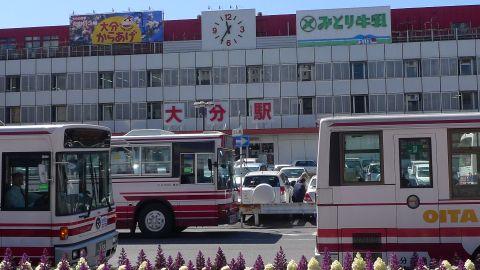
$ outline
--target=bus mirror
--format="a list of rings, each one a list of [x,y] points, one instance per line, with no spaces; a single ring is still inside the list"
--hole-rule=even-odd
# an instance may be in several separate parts
[[[210,159],[208,159],[208,168],[211,172],[212,170],[212,166],[213,168],[212,161],[211,159]]]
[[[48,174],[46,168],[47,167],[43,164],[39,164],[38,166],[38,170],[39,178],[41,183],[47,183],[48,181]]]

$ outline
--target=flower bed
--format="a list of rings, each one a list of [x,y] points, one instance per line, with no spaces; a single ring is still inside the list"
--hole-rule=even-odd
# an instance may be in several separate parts
[[[370,251],[366,253],[365,258],[362,257],[360,253],[356,253],[354,258],[351,254],[347,254],[342,263],[337,260],[332,261],[328,251],[324,252],[323,259],[321,263],[314,258],[307,261],[306,257],[302,256],[298,262],[291,260],[287,262],[286,255],[281,246],[272,263],[264,264],[263,259],[259,254],[253,266],[246,266],[242,253],[228,262],[220,246],[213,261],[209,258],[205,259],[203,254],[200,250],[195,259],[195,263],[190,260],[187,263],[179,251],[174,259],[171,255],[166,258],[160,245],[159,245],[153,263],[146,256],[143,250],[140,251],[134,266],[127,257],[124,249],[121,250],[118,260],[117,266],[113,266],[107,262],[103,252],[100,253],[98,261],[94,266],[84,259],[85,254],[82,254],[81,258],[72,266],[65,255],[54,268],[48,260],[48,255],[45,250],[35,270],[150,270],[403,270],[395,254],[391,254],[387,263],[380,258],[373,261]],[[410,261],[408,269],[419,270],[476,270],[475,265],[471,260],[463,261],[458,258],[453,258],[451,263],[446,260],[437,261],[433,259],[427,264],[426,259],[419,257],[415,252]],[[11,250],[7,248],[3,259],[0,263],[0,270],[34,270],[26,253],[17,263],[12,256]]]

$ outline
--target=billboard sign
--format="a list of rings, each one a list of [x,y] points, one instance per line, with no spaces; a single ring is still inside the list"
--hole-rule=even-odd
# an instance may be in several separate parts
[[[336,9],[312,10],[296,11],[296,23],[297,43],[299,47],[324,46],[366,44],[391,43],[391,20],[390,7],[386,6],[381,6],[377,7],[354,8]]]
[[[253,122],[265,122],[272,121],[273,116],[273,101],[271,100],[251,100],[250,105],[250,113],[253,117]]]
[[[147,11],[145,12],[132,12],[104,14],[74,15],[70,17],[70,43],[74,45],[99,45],[129,43],[150,42],[162,42],[164,33],[163,24],[163,15],[162,11]]]

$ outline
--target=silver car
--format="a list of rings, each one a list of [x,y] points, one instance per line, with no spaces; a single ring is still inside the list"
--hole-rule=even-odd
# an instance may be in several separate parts
[[[317,177],[315,174],[310,180],[307,187],[306,193],[304,197],[304,202],[307,203],[316,203],[316,187]]]
[[[251,172],[245,175],[241,190],[241,204],[267,204],[290,203],[293,189],[289,183],[286,175],[281,172],[275,171],[259,171],[255,172]]]

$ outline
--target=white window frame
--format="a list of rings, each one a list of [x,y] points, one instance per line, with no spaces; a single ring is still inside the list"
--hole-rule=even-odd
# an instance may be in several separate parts
[[[247,66],[247,83],[261,83],[263,80],[263,67],[261,66]]]
[[[52,122],[67,122],[68,117],[67,116],[67,106],[65,105],[52,105]]]
[[[417,59],[407,59],[405,60],[404,61],[404,73],[406,78],[412,78],[419,77],[421,73],[420,72],[420,67],[419,60]]]
[[[350,70],[352,80],[359,80],[366,79],[367,77],[367,63],[365,62],[358,61],[356,62],[351,62],[351,72]],[[361,67],[362,68],[361,73],[359,77],[356,76],[355,70],[357,67]]]
[[[7,107],[6,108],[5,117],[6,123],[11,124],[16,124],[21,123],[21,107],[17,106],[9,106]],[[7,118],[8,116],[8,120]]]
[[[196,85],[196,72],[195,68],[184,68],[180,69],[180,85],[183,86],[192,86]]]
[[[316,114],[319,115],[332,115],[334,110],[333,109],[333,96],[317,96],[316,99]]]
[[[280,80],[283,82],[296,82],[297,80],[297,68],[296,64],[284,64],[280,66]]]
[[[20,92],[21,86],[21,76],[17,75],[7,75],[6,78],[6,92]]]
[[[419,112],[423,111],[422,105],[423,105],[422,93],[405,93],[405,111],[408,112]],[[416,108],[415,110],[413,107],[417,107]],[[417,105],[413,106],[415,103]],[[413,108],[412,110],[409,108]],[[412,106],[409,105],[411,105],[412,103]]]
[[[389,60],[385,61],[385,76],[387,79],[390,78],[403,78],[404,71],[403,66],[403,61],[399,60]]]
[[[216,85],[221,85],[228,84],[229,80],[229,68],[227,67],[213,67],[212,70],[212,74],[213,84]]]
[[[367,64],[368,78],[371,79],[384,79],[385,77],[385,61],[369,61]]]
[[[131,81],[130,79],[131,88],[143,88],[147,87],[147,72],[144,70],[134,70],[132,71],[131,72]]]
[[[312,63],[300,63],[302,64],[298,64],[298,81],[313,81],[314,79],[314,64]]]
[[[103,72],[99,72],[98,75],[98,89],[112,89],[115,87],[114,82],[114,77],[115,79],[114,72],[112,71],[105,71]]]
[[[65,90],[67,89],[67,74],[65,73],[55,73],[51,75],[51,89],[52,91]]]
[[[460,110],[465,111],[478,111],[478,91],[460,91],[459,94],[459,104]],[[468,95],[470,96],[469,100],[474,102],[472,103],[474,104],[468,104],[470,108],[464,108],[467,107],[465,103],[466,97]]]
[[[352,95],[351,98],[351,113],[354,114],[365,114],[369,113],[369,102],[368,95]],[[357,101],[357,99],[363,99],[363,105],[364,111],[362,111],[358,112],[356,107]]]
[[[280,81],[280,65],[264,65],[263,68],[263,82],[268,83],[275,83]]]
[[[146,114],[147,112],[147,119],[162,119],[163,117],[163,103],[159,101],[155,101],[157,102],[148,102],[147,105],[147,109]],[[155,117],[155,111],[158,111],[160,115],[159,117]],[[158,108],[155,107],[159,106],[158,107]]]
[[[348,62],[334,62],[332,72],[333,70],[333,80],[350,80],[350,63]]]
[[[160,69],[157,69],[153,70],[148,70],[147,73],[147,83],[148,81],[147,87],[162,87],[163,85],[163,77],[164,75],[162,70]]]
[[[458,68],[460,77],[461,76],[464,76],[475,75],[475,58],[473,57],[460,57],[458,60],[458,64],[459,68]],[[464,71],[462,67],[469,67],[469,72]]]
[[[197,68],[196,71],[196,85],[211,85],[212,83],[212,69],[210,68]]]
[[[302,115],[315,115],[316,113],[314,104],[315,98],[312,96],[308,96],[310,97],[300,97],[298,98],[299,106],[299,114]],[[309,108],[305,105],[308,104],[310,105],[311,112],[306,112],[306,108],[307,109]]]
[[[101,114],[99,118],[100,121],[114,121],[115,117],[115,107],[113,103],[106,103],[102,104],[99,104],[101,112]],[[106,115],[110,115],[111,116],[107,119]]]
[[[82,90],[82,73],[67,73],[67,90]]]

